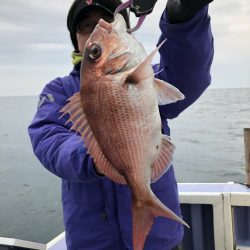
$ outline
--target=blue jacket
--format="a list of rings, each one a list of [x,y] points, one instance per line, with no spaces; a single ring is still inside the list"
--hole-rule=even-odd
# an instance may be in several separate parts
[[[67,246],[69,250],[132,250],[132,228],[131,223],[130,192],[127,186],[114,183],[107,178],[97,174],[94,167],[92,158],[88,155],[80,137],[73,132],[69,132],[70,124],[65,126],[66,118],[59,119],[59,111],[66,103],[68,98],[79,91],[79,64],[68,76],[55,79],[45,86],[41,94],[38,110],[29,128],[29,132],[35,154],[44,166],[50,171],[62,179],[62,199]],[[156,72],[164,68],[157,76],[178,87],[187,96],[184,101],[160,107],[160,112],[163,124],[163,131],[167,134],[171,134],[167,124],[167,119],[175,118],[198,98],[210,83],[210,68],[213,56],[213,39],[210,26],[210,20],[205,7],[189,21],[181,24],[169,24],[164,11],[160,21],[160,26],[162,33],[159,42],[167,37],[167,41],[160,50],[160,64],[153,66]],[[145,250],[170,250],[183,240],[183,227],[177,222],[164,218],[159,217],[154,219],[154,224],[146,241]],[[164,203],[177,214],[181,215],[178,197],[178,192],[173,167],[170,168],[167,173],[157,182],[151,185],[153,191],[160,199]]]

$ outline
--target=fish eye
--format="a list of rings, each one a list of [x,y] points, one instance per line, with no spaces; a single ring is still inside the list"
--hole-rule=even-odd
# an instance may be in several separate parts
[[[102,54],[102,50],[100,46],[101,45],[99,45],[95,43],[91,45],[88,50],[88,54],[90,59],[93,60],[98,60],[96,59],[100,58],[101,54]]]

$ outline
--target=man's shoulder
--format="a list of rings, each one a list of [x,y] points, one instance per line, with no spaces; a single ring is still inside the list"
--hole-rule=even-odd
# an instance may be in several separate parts
[[[47,83],[43,90],[41,94],[43,95],[46,94],[51,94],[56,97],[59,96],[64,96],[66,99],[70,97],[75,93],[79,91],[80,87],[80,79],[78,75],[70,73],[71,74],[62,77],[58,77]]]

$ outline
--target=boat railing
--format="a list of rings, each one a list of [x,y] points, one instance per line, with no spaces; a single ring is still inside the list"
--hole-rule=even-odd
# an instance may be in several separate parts
[[[179,183],[178,186],[183,217],[186,222],[190,225],[190,229],[185,228],[183,244],[185,250],[250,250],[250,189],[245,185],[234,183]],[[0,250],[67,250],[65,240],[65,234],[63,233],[58,236],[46,244],[43,244],[7,238],[0,238]]]

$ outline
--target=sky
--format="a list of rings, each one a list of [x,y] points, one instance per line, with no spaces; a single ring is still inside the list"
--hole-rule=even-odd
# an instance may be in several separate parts
[[[73,0],[1,0],[0,19],[0,96],[10,96],[39,95],[44,85],[55,78],[61,76],[68,75],[72,69],[71,58],[71,53],[73,49],[66,26],[66,17],[69,8]],[[250,0],[214,0],[210,5],[209,11],[214,36],[215,48],[215,55],[212,67],[212,81],[211,88],[250,88]],[[157,4],[152,14],[149,15],[140,30],[135,34],[138,40],[142,42],[148,53],[154,48],[160,33],[158,26],[158,22],[162,12],[166,4],[167,0],[158,0]],[[131,22],[135,25],[135,18]]]

